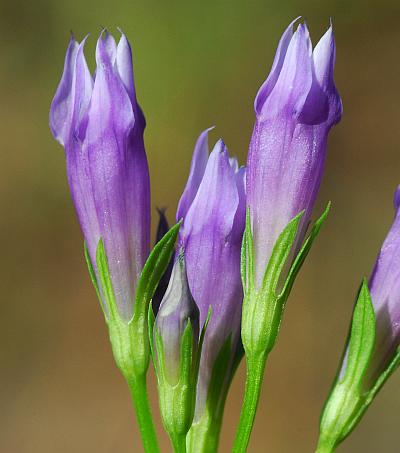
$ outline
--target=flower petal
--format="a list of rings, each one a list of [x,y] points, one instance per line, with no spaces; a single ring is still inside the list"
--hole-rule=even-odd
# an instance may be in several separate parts
[[[73,36],[71,36],[68,46],[65,59],[63,73],[51,105],[50,114],[50,128],[55,139],[62,145],[64,145],[68,139],[71,128],[73,105],[73,87],[75,75],[75,66],[76,56],[79,45],[75,40]]]
[[[193,154],[189,176],[187,183],[181,197],[178,205],[176,217],[177,221],[185,217],[195,197],[204,174],[206,167],[209,153],[208,142],[208,134],[213,128],[212,126],[201,133],[196,142]]]
[[[269,75],[265,82],[261,86],[255,98],[254,107],[256,114],[260,114],[263,106],[268,96],[269,96],[277,81],[282,68],[289,44],[292,38],[293,34],[293,26],[295,22],[300,18],[298,17],[290,23],[282,35],[279,42],[271,70]]]
[[[330,126],[340,121],[343,109],[341,99],[337,91],[334,81],[334,67],[335,63],[336,49],[332,26],[331,25],[315,47],[313,54],[315,73],[316,78],[323,91],[327,94],[329,106],[329,120]]]
[[[304,24],[300,24],[289,43],[279,75],[275,84],[269,95],[265,99],[264,104],[258,106],[257,110],[258,116],[260,121],[264,121],[275,117],[282,113],[296,117],[300,114],[305,101],[312,84],[312,57],[310,52],[311,44],[307,28]]]
[[[132,250],[127,246],[130,242],[131,225],[128,221],[126,201],[129,176],[131,153],[128,148],[130,133],[134,125],[134,115],[129,97],[111,61],[109,49],[109,40],[99,37],[96,50],[97,70],[90,107],[88,113],[88,121],[83,150],[83,154],[88,154],[91,181],[96,209],[101,235],[104,241],[113,286],[121,316],[129,320],[132,314],[133,306],[132,304],[137,277],[134,267],[137,263],[133,263]]]

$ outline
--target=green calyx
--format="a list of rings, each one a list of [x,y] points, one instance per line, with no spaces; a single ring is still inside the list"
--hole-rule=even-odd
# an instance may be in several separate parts
[[[376,336],[376,320],[375,313],[367,283],[364,278],[361,286],[353,314],[351,326],[345,352],[345,370],[340,370],[333,384],[332,389],[323,409],[320,422],[320,434],[317,452],[321,453],[334,451],[337,445],[341,443],[354,429],[373,400],[388,378],[400,364],[400,352],[398,348],[392,359],[373,385],[368,388],[364,381],[374,352]]]
[[[292,263],[287,263],[295,244],[301,219],[304,212],[301,212],[290,221],[281,233],[275,244],[264,274],[260,287],[256,287],[255,276],[255,256],[249,209],[246,218],[246,226],[242,244],[241,263],[241,274],[244,293],[242,316],[241,336],[246,358],[246,385],[239,423],[232,451],[236,453],[243,453],[247,450],[260,396],[267,357],[275,344],[282,318],[285,304],[296,277],[310,250],[313,242],[329,212],[330,202],[321,217],[317,220]],[[289,271],[284,280],[282,273],[287,264],[290,264]],[[283,280],[282,290],[278,287]]]
[[[114,357],[117,365],[127,382],[129,387],[144,447],[145,453],[155,453],[159,451],[157,439],[147,394],[146,377],[150,357],[147,324],[147,316],[150,301],[153,296],[161,277],[165,271],[174,251],[174,247],[180,227],[180,222],[168,231],[151,252],[145,264],[138,282],[132,318],[128,321],[122,318],[119,312],[111,279],[103,239],[99,241],[96,252],[96,258],[97,276],[95,271],[85,243],[85,255],[90,275],[104,313],[107,324]]]
[[[149,256],[142,271],[137,285],[133,315],[129,321],[124,320],[120,315],[115,298],[105,250],[103,240],[99,241],[96,252],[97,278],[85,243],[85,255],[90,275],[101,304],[109,330],[110,340],[117,365],[127,380],[134,376],[145,375],[147,371],[149,362],[149,348],[147,322],[147,315],[150,301],[153,296],[159,281],[166,269],[174,251],[175,244],[180,226],[180,222],[168,231],[165,235],[156,245]]]
[[[312,229],[292,263],[282,288],[278,292],[278,286],[282,278],[282,272],[290,255],[296,239],[300,222],[304,212],[302,211],[289,222],[276,241],[261,284],[260,288],[256,288],[255,279],[255,269],[254,250],[249,208],[246,217],[246,226],[242,244],[241,271],[244,294],[242,318],[242,340],[246,354],[260,357],[265,356],[270,352],[274,345],[278,334],[285,304],[296,277],[310,250],[313,242],[328,214],[330,207],[329,202],[324,212],[314,225]]]
[[[153,310],[148,310],[148,320],[150,348],[157,379],[160,410],[164,426],[172,442],[176,452],[186,451],[186,435],[192,425],[196,400],[196,389],[202,348],[205,334],[211,314],[211,307],[200,334],[200,338],[195,338],[191,322],[189,318],[181,338],[178,377],[177,382],[170,382],[166,368],[163,340],[156,325]]]

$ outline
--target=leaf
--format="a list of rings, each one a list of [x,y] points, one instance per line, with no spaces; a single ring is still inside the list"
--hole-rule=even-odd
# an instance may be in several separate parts
[[[150,254],[145,264],[140,276],[137,287],[135,304],[134,309],[134,314],[131,322],[136,318],[146,315],[146,311],[149,303],[153,296],[161,278],[168,266],[168,264],[174,252],[174,248],[181,224],[181,222],[179,222],[170,229],[156,245]]]
[[[296,277],[302,266],[310,250],[314,240],[317,236],[330,210],[331,203],[329,202],[323,213],[315,223],[311,230],[311,231],[300,250],[295,259],[290,269],[283,288],[281,292],[278,297],[284,304],[288,297]]]

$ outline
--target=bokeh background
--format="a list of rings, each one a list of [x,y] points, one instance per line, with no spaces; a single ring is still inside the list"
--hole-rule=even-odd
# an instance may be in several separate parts
[[[320,212],[327,200],[333,200],[333,210],[297,281],[288,304],[279,341],[268,362],[264,388],[249,452],[312,453],[317,439],[319,414],[332,381],[342,349],[356,292],[362,276],[368,275],[393,216],[392,194],[400,179],[400,27],[400,3],[396,0],[367,1],[273,0],[243,1],[109,1],[1,0],[0,5],[0,242],[1,325],[0,334],[0,451],[6,453],[98,453],[142,451],[126,386],[114,365],[106,330],[84,262],[81,237],[66,182],[63,149],[52,139],[48,126],[48,109],[62,70],[64,54],[71,28],[79,39],[91,32],[86,54],[93,69],[95,40],[102,26],[123,28],[133,44],[137,92],[148,121],[146,140],[152,183],[152,207],[167,206],[170,221],[187,177],[193,145],[200,130],[216,124],[210,141],[223,137],[231,151],[244,163],[253,121],[252,103],[257,89],[267,75],[279,36],[290,20],[301,14],[306,16],[314,42],[323,34],[332,16],[338,45],[336,80],[344,102],[345,113],[341,124],[330,135],[328,162],[316,212]],[[400,375],[391,378],[355,432],[338,451],[342,452],[369,453],[399,451]],[[243,363],[232,385],[222,433],[221,452],[228,452],[238,419],[244,378]],[[168,442],[157,419],[163,451],[171,451]],[[153,374],[149,375],[153,405],[157,409]]]

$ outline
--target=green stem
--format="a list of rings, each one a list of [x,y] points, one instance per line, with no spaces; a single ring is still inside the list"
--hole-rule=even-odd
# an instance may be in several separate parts
[[[145,374],[133,378],[129,378],[127,381],[130,391],[142,440],[143,446],[146,453],[155,453],[159,452],[159,446],[158,448],[157,438],[153,422],[150,405],[148,399],[146,380]]]
[[[246,356],[246,367],[247,365],[245,392],[241,410],[240,419],[233,448],[233,453],[242,453],[246,452],[253,426],[261,390],[267,356],[263,354],[260,356]]]
[[[186,453],[186,434],[180,434],[172,436],[171,437],[171,441],[173,445],[174,451],[176,453]]]
[[[316,453],[332,453],[335,451],[335,447],[334,443],[330,442],[325,441],[327,440],[320,439],[317,448]]]

